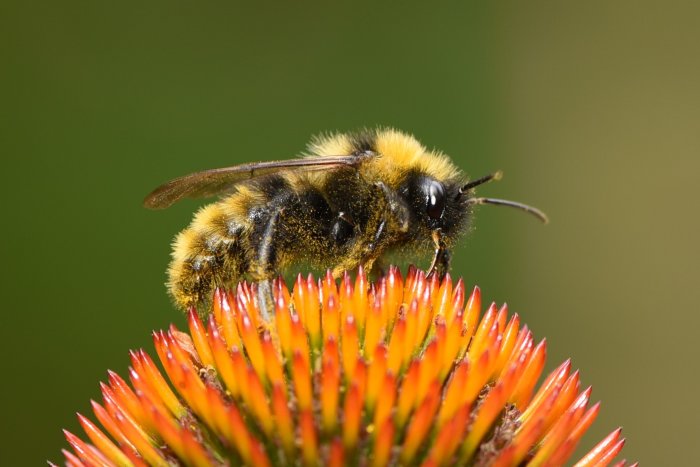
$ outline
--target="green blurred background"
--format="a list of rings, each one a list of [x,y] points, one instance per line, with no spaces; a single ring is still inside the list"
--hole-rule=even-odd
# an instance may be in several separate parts
[[[162,181],[193,171],[241,162],[294,156],[313,133],[387,124],[414,133],[428,146],[443,149],[474,177],[503,168],[505,181],[484,187],[479,193],[529,202],[545,210],[553,221],[546,227],[515,211],[485,207],[479,210],[476,229],[455,254],[455,272],[480,285],[487,300],[508,301],[540,338],[547,336],[549,369],[570,356],[604,409],[582,444],[587,449],[620,424],[628,441],[623,454],[651,466],[698,459],[693,444],[697,437],[698,349],[698,187],[700,134],[699,10],[690,2],[523,2],[484,6],[469,2],[446,4],[263,5],[259,7],[205,2],[4,2],[0,9],[0,152],[2,159],[2,344],[3,366],[0,464],[36,465],[61,459],[62,427],[81,433],[74,411],[87,413],[108,368],[125,373],[129,348],[152,348],[149,331],[184,321],[171,307],[163,286],[172,236],[187,224],[198,203],[186,201],[164,212],[151,212],[140,207],[143,196]]]

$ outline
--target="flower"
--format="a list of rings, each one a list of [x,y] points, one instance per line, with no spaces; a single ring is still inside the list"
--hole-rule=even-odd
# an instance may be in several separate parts
[[[68,465],[269,465],[273,464],[382,465],[391,464],[560,465],[568,459],[599,411],[599,404],[588,405],[592,388],[581,389],[579,374],[567,359],[536,388],[545,363],[546,342],[537,342],[516,313],[509,317],[507,307],[491,304],[481,317],[481,293],[476,286],[467,298],[461,278],[455,285],[449,275],[442,280],[411,267],[405,278],[392,266],[387,274],[371,285],[362,269],[354,280],[347,274],[337,283],[329,273],[319,281],[299,275],[291,293],[281,279],[273,284],[274,312],[268,322],[259,309],[255,284],[240,283],[235,291],[216,290],[210,315],[203,321],[194,309],[188,313],[189,334],[174,328],[154,333],[155,348],[167,379],[144,350],[131,352],[130,384],[112,371],[102,386],[103,403],[92,401],[93,413],[103,428],[78,413],[89,443],[66,431],[66,437],[74,452],[63,450]],[[612,461],[625,444],[617,428],[575,465],[604,465]]]

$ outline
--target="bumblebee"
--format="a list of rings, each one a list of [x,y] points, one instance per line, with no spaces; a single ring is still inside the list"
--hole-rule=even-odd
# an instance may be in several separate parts
[[[290,160],[252,163],[194,173],[165,183],[146,197],[144,206],[154,209],[166,208],[181,199],[223,195],[222,199],[199,210],[188,228],[179,233],[174,241],[167,288],[175,303],[184,309],[208,303],[215,287],[228,285],[245,277],[266,284],[283,270],[302,262],[317,268],[330,269],[335,277],[361,266],[370,272],[388,253],[433,251],[430,273],[444,274],[449,268],[450,250],[460,236],[468,230],[474,206],[482,204],[506,205],[526,211],[546,222],[545,214],[535,208],[516,202],[475,196],[474,187],[501,177],[499,172],[471,181],[442,153],[428,150],[411,135],[392,129],[372,129],[355,133],[326,135],[313,139],[302,157]]]

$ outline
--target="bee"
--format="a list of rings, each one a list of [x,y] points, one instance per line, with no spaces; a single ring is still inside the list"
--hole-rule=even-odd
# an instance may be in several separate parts
[[[166,286],[175,303],[183,309],[208,304],[215,287],[228,285],[246,277],[262,284],[267,283],[283,270],[300,263],[331,270],[334,277],[362,266],[369,272],[391,252],[433,252],[429,272],[444,275],[449,268],[451,249],[462,234],[468,231],[474,206],[484,204],[504,205],[524,210],[546,222],[547,218],[540,210],[517,202],[475,196],[474,187],[501,177],[500,171],[471,181],[442,153],[427,149],[411,135],[392,129],[380,128],[356,132],[325,135],[312,139],[306,154],[291,160],[250,163],[199,172],[175,179],[157,188],[145,198],[144,206],[154,209],[166,208],[181,199],[223,195],[221,199],[200,209],[189,226],[175,237]]]

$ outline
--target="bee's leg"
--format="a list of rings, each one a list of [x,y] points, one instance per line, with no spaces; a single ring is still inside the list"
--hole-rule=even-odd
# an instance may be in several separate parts
[[[364,255],[367,258],[372,258],[372,262],[378,258],[384,250],[387,236],[395,235],[395,233],[404,234],[408,229],[408,224],[409,218],[407,206],[399,197],[382,182],[376,182],[374,186],[381,194],[381,198],[384,200],[385,206],[382,211],[376,219],[377,223],[372,241],[366,245]]]
[[[397,193],[388,188],[383,182],[376,182],[375,185],[377,189],[381,192],[386,204],[386,213],[389,216],[385,216],[383,222],[389,222],[391,231],[393,232],[406,233],[409,227],[409,214],[408,207],[404,201],[397,195]]]
[[[257,250],[257,257],[258,267],[256,273],[258,282],[257,291],[258,303],[262,318],[268,323],[272,322],[274,311],[274,300],[272,279],[275,273],[274,265],[276,258],[276,254],[275,247],[273,242],[279,219],[283,208],[277,206],[270,216],[265,227],[260,243]]]
[[[433,238],[435,245],[435,249],[432,262],[427,274],[428,276],[436,272],[441,280],[445,276],[449,269],[451,257],[450,253],[441,237],[440,231],[433,231]]]
[[[372,270],[367,272],[370,276],[376,279],[386,275],[389,269],[389,264],[383,257],[379,257],[372,265]]]
[[[257,296],[260,313],[264,321],[269,324],[272,322],[274,310],[273,280],[269,279],[264,279],[257,282]]]

